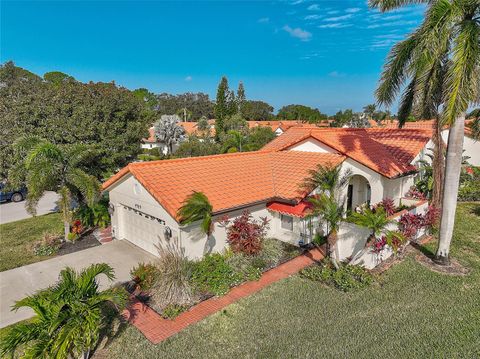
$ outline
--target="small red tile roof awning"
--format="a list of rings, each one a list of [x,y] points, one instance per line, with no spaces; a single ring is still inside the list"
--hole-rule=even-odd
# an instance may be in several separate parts
[[[271,202],[267,204],[267,209],[273,211],[278,212],[282,214],[298,217],[302,218],[311,213],[312,205],[311,203],[305,200],[301,200],[298,204],[289,204],[278,202]]]

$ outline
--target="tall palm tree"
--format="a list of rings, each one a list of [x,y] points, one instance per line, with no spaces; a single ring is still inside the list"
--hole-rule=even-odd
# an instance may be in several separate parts
[[[377,237],[381,235],[385,231],[387,226],[394,222],[389,219],[387,213],[381,206],[374,211],[369,208],[360,213],[354,212],[350,215],[349,220],[353,223],[359,226],[363,227],[368,228],[371,232],[367,240],[364,248],[356,254],[354,256],[349,263],[353,263],[356,259],[361,257],[371,246],[375,241]]]
[[[319,216],[326,222],[328,234],[327,235],[327,254],[337,270],[339,267],[337,262],[336,245],[338,238],[338,230],[343,217],[343,206],[339,205],[333,196],[328,196],[324,193],[319,194],[321,195],[308,199],[313,206],[311,216]]]
[[[316,169],[309,171],[309,176],[301,186],[308,191],[312,191],[314,189],[318,189],[324,192],[328,192],[330,198],[335,198],[336,190],[342,188],[347,185],[353,172],[349,169],[342,172],[342,168],[340,165],[336,166],[333,166],[329,164],[325,165],[319,164]]]
[[[105,308],[106,304],[111,303],[119,309],[125,304],[127,297],[126,293],[123,289],[115,288],[99,291],[97,277],[103,273],[110,281],[115,278],[113,269],[108,264],[94,264],[78,273],[71,268],[66,268],[60,272],[58,283],[52,287],[38,292],[15,303],[14,310],[24,307],[32,308],[36,315],[31,320],[16,325],[3,336],[0,342],[0,356],[5,356],[9,353],[13,353],[22,345],[25,358],[66,358],[74,356],[87,359],[98,342],[100,333],[106,324]]]
[[[212,233],[214,228],[213,223],[213,207],[210,203],[207,196],[203,193],[194,191],[193,193],[186,198],[183,204],[177,213],[177,216],[180,220],[180,224],[190,224],[201,220],[200,226],[202,231],[208,238]]]
[[[88,205],[92,205],[99,198],[100,184],[96,178],[88,173],[88,162],[96,155],[94,150],[89,146],[81,144],[73,145],[57,145],[35,136],[28,136],[20,139],[14,144],[15,153],[19,160],[14,168],[9,173],[9,181],[15,185],[25,182],[28,191],[27,200],[27,210],[34,216],[38,202],[45,192],[50,190],[56,192],[61,196],[58,203],[64,223],[65,240],[67,240],[70,229],[72,200],[85,201]]]
[[[466,111],[471,105],[480,104],[480,2],[476,0],[370,0],[370,6],[386,11],[410,4],[425,3],[427,8],[423,22],[408,38],[395,45],[389,55],[376,95],[380,103],[390,105],[398,95],[404,84],[408,82],[404,92],[399,110],[399,116],[410,112],[414,103],[427,110],[436,104],[441,103],[441,125],[450,125],[446,156],[445,176],[443,188],[442,209],[439,242],[435,260],[441,264],[448,264],[450,246],[454,225],[461,165]]]

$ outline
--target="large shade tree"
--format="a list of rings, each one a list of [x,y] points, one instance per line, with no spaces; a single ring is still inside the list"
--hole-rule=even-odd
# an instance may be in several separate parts
[[[91,352],[97,344],[100,336],[100,332],[107,324],[106,308],[108,304],[112,304],[119,309],[123,307],[127,298],[126,292],[120,288],[115,288],[99,291],[98,275],[105,275],[110,281],[115,278],[113,269],[109,265],[104,264],[93,264],[80,272],[76,272],[71,268],[67,268],[61,271],[57,284],[50,288],[40,291],[21,300],[16,302],[12,309],[16,310],[25,307],[30,308],[34,311],[35,315],[31,320],[15,325],[2,336],[0,343],[0,353],[2,357],[10,353],[23,351],[23,358],[81,358],[88,359]]]
[[[411,4],[425,3],[427,8],[424,19],[420,26],[404,40],[395,45],[390,53],[376,94],[379,101],[384,104],[392,103],[397,97],[404,85],[406,85],[399,111],[399,115],[410,112],[415,103],[426,109],[441,103],[440,124],[450,126],[448,143],[446,153],[445,177],[443,187],[442,210],[438,248],[436,255],[437,263],[448,264],[450,245],[452,237],[455,217],[462,157],[466,113],[469,107],[480,103],[480,1],[473,0],[370,0],[370,5],[383,11],[387,11]]]
[[[10,169],[9,176],[9,182],[15,187],[25,183],[28,190],[27,201],[27,210],[35,216],[37,203],[46,191],[56,191],[60,196],[58,204],[64,222],[65,240],[67,240],[70,230],[72,201],[92,205],[99,198],[100,184],[96,177],[87,172],[91,162],[97,155],[96,151],[90,146],[81,144],[73,145],[56,145],[48,141],[35,136],[27,136],[19,139],[14,146],[15,160],[15,166]]]

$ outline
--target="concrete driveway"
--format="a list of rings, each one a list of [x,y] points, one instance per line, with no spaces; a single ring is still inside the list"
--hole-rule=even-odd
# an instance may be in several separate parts
[[[26,200],[17,203],[11,202],[0,204],[0,224],[12,222],[32,217],[26,210]],[[57,193],[48,190],[40,200],[37,206],[37,215],[42,215],[56,211],[57,209],[56,201],[57,201],[59,197]]]
[[[52,285],[57,281],[59,272],[67,266],[80,270],[91,264],[104,262],[110,264],[115,270],[116,282],[123,282],[129,280],[131,268],[142,262],[148,263],[154,261],[156,257],[124,240],[115,240],[106,244],[81,251],[6,271],[0,273],[0,328],[31,317],[35,314],[28,308],[22,308],[16,312],[11,312],[11,307],[15,302],[36,291]],[[104,276],[100,276],[100,288],[104,289],[113,284],[107,280]]]

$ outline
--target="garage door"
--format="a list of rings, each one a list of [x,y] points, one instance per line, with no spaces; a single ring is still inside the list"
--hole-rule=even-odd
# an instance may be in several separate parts
[[[156,218],[142,212],[126,206],[122,206],[121,208],[123,212],[122,230],[123,238],[129,241],[139,247],[153,254],[158,256],[158,244],[163,240],[165,226]]]

